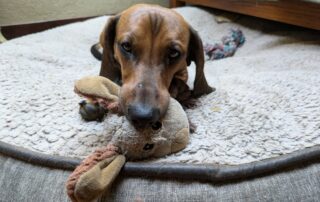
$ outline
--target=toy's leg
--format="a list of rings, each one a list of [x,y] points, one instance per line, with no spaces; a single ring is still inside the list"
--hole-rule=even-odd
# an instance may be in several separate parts
[[[100,195],[106,190],[107,190],[118,175],[125,162],[125,157],[122,155],[118,155],[113,158],[109,158],[100,162],[95,166],[80,177],[76,185],[74,193],[75,198],[77,198],[77,201],[91,201],[95,199]]]
[[[85,159],[75,170],[69,177],[66,184],[67,192],[70,198],[74,202],[91,201],[99,196],[103,191],[109,187],[120,171],[125,162],[125,156],[117,154],[117,148],[111,145],[105,148],[99,149]]]

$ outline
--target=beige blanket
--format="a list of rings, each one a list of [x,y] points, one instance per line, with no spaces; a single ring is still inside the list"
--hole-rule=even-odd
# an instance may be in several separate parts
[[[247,40],[233,57],[215,61],[206,61],[205,69],[210,84],[217,88],[216,92],[200,98],[198,107],[187,111],[190,118],[197,126],[197,132],[191,135],[190,143],[184,151],[154,161],[162,162],[240,164],[277,156],[307,147],[320,144],[320,42],[319,33],[249,17],[234,17],[234,22],[218,24],[214,14],[198,8],[187,7],[177,9],[200,34],[204,42],[214,43],[220,41],[221,37],[227,34],[230,28],[241,28]],[[101,17],[81,23],[77,23],[16,39],[0,45],[0,140],[44,153],[64,156],[83,157],[105,144],[112,134],[125,130],[126,119],[111,114],[101,123],[93,122],[87,123],[81,120],[78,111],[79,97],[73,93],[73,85],[75,80],[87,75],[98,75],[100,64],[91,55],[89,51],[91,45],[96,42],[107,17]],[[194,75],[191,67],[190,75]]]

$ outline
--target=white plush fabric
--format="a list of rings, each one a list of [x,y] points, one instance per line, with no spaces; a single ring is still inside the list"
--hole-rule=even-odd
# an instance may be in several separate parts
[[[277,156],[315,145],[320,144],[320,42],[319,33],[248,17],[235,17],[236,22],[217,24],[213,14],[198,8],[187,7],[176,10],[200,33],[204,43],[219,42],[222,36],[227,35],[229,28],[240,28],[246,37],[246,42],[233,57],[215,61],[207,61],[205,67],[207,78],[212,86],[216,87],[217,91],[199,99],[199,106],[194,109],[187,110],[188,115],[197,128],[196,133],[191,134],[190,142],[186,149],[176,154],[164,158],[152,160],[159,162],[241,164]],[[100,17],[95,19],[69,25],[16,39],[0,45],[0,140],[9,143],[48,154],[77,157],[84,157],[95,149],[107,143],[107,136],[126,128],[121,128],[125,119],[116,115],[109,115],[102,123],[92,122],[87,123],[81,120],[78,114],[78,103],[81,99],[73,93],[74,80],[89,75],[97,75],[101,64],[92,57],[89,50],[91,45],[97,42],[99,34],[105,24],[107,17]],[[193,72],[191,67],[191,79]]]

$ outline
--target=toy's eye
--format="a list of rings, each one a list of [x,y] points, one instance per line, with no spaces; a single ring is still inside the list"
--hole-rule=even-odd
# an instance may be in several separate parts
[[[151,125],[151,128],[156,131],[157,130],[158,130],[162,127],[162,123],[159,121],[156,122]]]
[[[121,46],[123,50],[130,53],[132,50],[132,45],[128,42],[125,42],[121,43]]]
[[[154,145],[155,144],[148,144],[148,142],[143,148],[143,150],[147,151],[145,150],[149,150],[153,149]]]

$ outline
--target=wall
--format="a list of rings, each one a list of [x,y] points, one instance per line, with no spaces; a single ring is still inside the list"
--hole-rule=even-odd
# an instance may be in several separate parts
[[[124,9],[134,4],[143,2],[148,3],[159,4],[163,6],[169,6],[169,0],[0,0],[0,27],[3,26],[32,23],[74,18],[94,16],[110,14],[114,14],[119,12]]]

